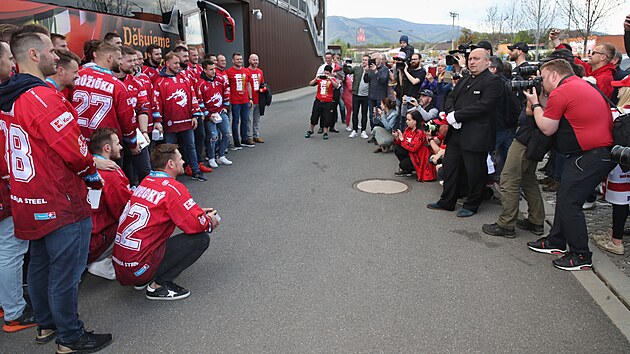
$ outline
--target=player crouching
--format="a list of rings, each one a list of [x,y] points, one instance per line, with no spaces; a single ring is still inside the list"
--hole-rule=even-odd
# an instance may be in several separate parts
[[[156,147],[151,156],[151,164],[154,170],[141,183],[134,192],[129,201],[121,218],[116,237],[112,257],[117,279],[123,285],[135,285],[138,291],[146,287],[146,297],[151,300],[177,300],[190,296],[190,291],[172,282],[180,273],[192,265],[208,248],[210,239],[209,235],[218,225],[220,219],[213,208],[202,208],[195,203],[186,187],[175,178],[184,172],[182,157],[176,144],[163,144]],[[170,237],[177,225],[184,233]]]

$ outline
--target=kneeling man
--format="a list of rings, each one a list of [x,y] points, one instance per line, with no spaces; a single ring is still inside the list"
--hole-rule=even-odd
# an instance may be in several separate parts
[[[176,144],[163,144],[155,147],[151,155],[151,164],[154,170],[141,183],[133,193],[120,220],[113,251],[113,258],[116,277],[122,285],[135,285],[137,289],[141,289],[146,285],[146,297],[151,300],[176,300],[188,297],[191,293],[186,289],[172,282],[179,274],[193,264],[208,248],[210,239],[208,233],[217,227],[219,222],[216,211],[211,208],[201,208],[195,203],[186,187],[175,178],[184,172],[182,157]],[[176,226],[185,232],[171,237]]]

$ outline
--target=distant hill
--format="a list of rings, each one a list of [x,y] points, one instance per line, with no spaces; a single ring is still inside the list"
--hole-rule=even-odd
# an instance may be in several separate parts
[[[397,42],[403,33],[409,36],[411,43],[418,42],[428,42],[430,43],[443,42],[451,39],[452,28],[451,25],[420,24],[392,18],[362,18],[354,19],[338,16],[327,16],[327,39],[328,43],[332,42],[338,39],[356,46],[356,32],[358,27],[364,27],[367,44],[377,44],[389,42]],[[455,33],[459,33],[459,27],[456,26]],[[402,33],[398,31],[402,29]]]

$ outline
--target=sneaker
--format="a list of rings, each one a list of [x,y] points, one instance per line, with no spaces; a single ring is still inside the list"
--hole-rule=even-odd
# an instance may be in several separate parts
[[[557,259],[552,262],[555,267],[560,269],[569,271],[584,270],[592,270],[592,262],[590,257],[572,252],[569,252],[562,257]]]
[[[521,228],[519,229],[527,230],[531,232],[536,235],[543,235],[544,231],[544,226],[542,225],[536,225],[532,223],[531,224],[528,220],[520,219],[516,221],[516,227]]]
[[[323,139],[326,140],[330,137],[329,136],[328,133],[324,133],[323,135]]]
[[[402,171],[399,171],[394,173],[394,175],[397,177],[409,177],[413,176],[413,173],[409,172]]]
[[[228,165],[232,165],[233,163],[232,161],[228,160],[225,156],[221,156],[220,158],[219,156],[218,162],[219,164]]]
[[[134,290],[139,291],[145,290],[150,283],[154,281],[152,280],[148,282],[147,283],[138,285],[134,285]]]
[[[313,133],[313,131],[310,131],[310,130],[305,133],[305,138],[310,138]]]
[[[197,180],[201,182],[203,182],[207,181],[207,179],[203,174],[202,172],[198,172],[194,174],[190,177],[194,180]]]
[[[527,243],[528,248],[534,251],[542,253],[558,255],[567,254],[566,245],[563,249],[550,244],[547,237],[543,237],[535,241]]]
[[[264,140],[258,137],[254,137],[253,140],[254,143],[264,143]]]
[[[586,201],[586,203],[585,201],[582,207],[582,210],[590,210],[595,208],[595,202],[590,202]]]
[[[598,248],[599,248],[605,251],[618,255],[624,255],[625,250],[624,248],[624,244],[622,243],[618,245],[614,244],[611,239],[600,239],[595,242]]]
[[[186,166],[185,169],[185,174],[188,176],[192,176],[192,168],[190,166]]]
[[[255,145],[254,141],[250,139],[250,140],[245,141],[247,142],[242,142],[241,145],[243,146],[252,148],[256,146]]]
[[[106,279],[111,280],[116,280],[116,276],[113,264],[111,258],[105,258],[104,260],[98,261],[93,262],[88,265],[87,269],[90,274]]]
[[[212,168],[218,168],[218,165],[215,159],[213,158],[208,161],[209,166]]]
[[[605,233],[600,233],[590,234],[589,237],[595,242],[603,242],[603,241],[612,239],[612,230],[608,229]]]
[[[19,331],[28,328],[33,327],[37,325],[34,315],[33,311],[30,306],[26,306],[22,315],[18,318],[14,320],[4,321],[3,330],[4,332],[11,333]]]
[[[323,129],[321,126],[317,132],[318,134],[322,134],[323,133]]]
[[[90,353],[99,351],[112,343],[113,339],[111,334],[96,334],[92,331],[84,331],[83,335],[76,341],[71,343],[67,343],[57,342],[58,345],[56,353],[58,354],[81,353]]]
[[[514,238],[515,236],[515,230],[512,229],[512,230],[502,227],[496,223],[492,224],[484,224],[482,227],[482,231],[487,234],[493,236],[502,236],[508,238]]]
[[[242,147],[240,146],[236,146],[231,148],[228,150],[235,151],[242,150]]]
[[[357,132],[353,130],[349,135],[349,138],[355,138],[358,134]]]
[[[156,289],[154,289],[149,286],[146,290],[146,298],[150,300],[164,300],[169,301],[183,299],[190,295],[190,291],[172,282],[166,282],[165,284]]]
[[[199,164],[199,168],[200,172],[205,173],[210,173],[212,172],[212,168],[208,167],[203,164]]]
[[[369,137],[368,134],[364,131],[362,131],[361,134],[361,138],[366,139],[370,138]]]
[[[345,128],[347,132],[350,132],[354,130],[349,126],[348,126]]]
[[[56,329],[46,329],[39,327],[38,326],[35,341],[36,344],[44,344],[48,343],[53,340],[56,336]]]

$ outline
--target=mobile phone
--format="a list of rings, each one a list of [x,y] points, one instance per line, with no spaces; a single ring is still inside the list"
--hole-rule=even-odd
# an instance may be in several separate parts
[[[368,61],[368,65],[376,65],[376,60],[374,59],[369,59]]]
[[[323,80],[327,79],[329,77],[325,75],[320,75],[319,78]]]

